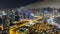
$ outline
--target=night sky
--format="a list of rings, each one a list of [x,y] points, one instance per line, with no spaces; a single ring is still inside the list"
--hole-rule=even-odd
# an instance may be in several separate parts
[[[0,0],[0,8],[13,8],[21,6],[20,5],[20,0]]]
[[[22,6],[24,6],[31,3],[38,1],[39,0],[0,0],[0,8],[16,8]]]

